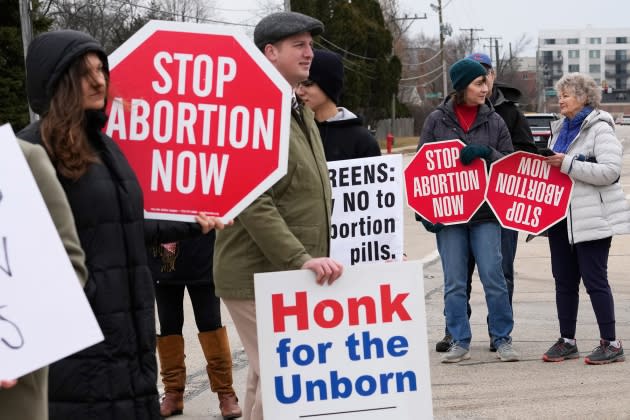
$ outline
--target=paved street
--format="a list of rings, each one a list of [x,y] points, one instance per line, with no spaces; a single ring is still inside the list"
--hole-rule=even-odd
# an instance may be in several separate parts
[[[425,260],[424,273],[434,415],[436,419],[497,419],[501,418],[532,419],[576,418],[581,419],[630,419],[630,361],[603,366],[585,366],[583,359],[599,342],[597,324],[587,295],[582,289],[577,334],[580,359],[555,364],[541,362],[541,355],[558,337],[554,287],[546,238],[537,238],[526,244],[525,235],[521,233],[516,263],[514,302],[515,324],[513,335],[515,348],[521,353],[522,361],[515,363],[501,363],[488,349],[485,303],[480,281],[474,281],[471,303],[474,309],[471,321],[473,336],[470,360],[455,365],[439,364],[439,354],[434,351],[436,342],[443,336],[443,315],[442,271],[435,247],[434,235],[426,232],[413,218],[411,211],[405,213],[405,248],[409,258]],[[177,419],[221,419],[216,398],[209,390],[202,353],[196,337],[193,314],[188,302],[185,332],[187,351],[188,379],[184,414]],[[627,342],[626,352],[630,351],[630,235],[614,237],[609,261],[609,277],[615,298],[618,338]],[[240,342],[228,314],[224,310],[224,323],[228,326],[234,357],[235,387],[239,396],[243,396],[247,364]],[[626,194],[630,194],[630,127],[618,127],[618,136],[626,139],[622,180]]]

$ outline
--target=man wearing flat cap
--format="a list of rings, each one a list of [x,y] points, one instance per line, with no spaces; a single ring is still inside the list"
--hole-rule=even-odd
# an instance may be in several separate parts
[[[214,279],[217,296],[222,298],[231,315],[249,360],[248,384],[243,409],[243,419],[248,420],[263,420],[262,399],[259,380],[260,366],[257,338],[254,292],[254,273],[304,269],[313,270],[318,285],[332,284],[343,272],[342,264],[328,257],[331,216],[331,192],[324,152],[312,110],[305,109],[294,100],[290,130],[290,141],[287,174],[258,198],[235,219],[233,226],[217,235],[214,258]],[[259,22],[254,31],[254,41],[257,46],[291,86],[296,87],[298,83],[308,78],[313,55],[313,37],[323,32],[323,24],[318,20],[296,12],[281,12],[268,15]]]

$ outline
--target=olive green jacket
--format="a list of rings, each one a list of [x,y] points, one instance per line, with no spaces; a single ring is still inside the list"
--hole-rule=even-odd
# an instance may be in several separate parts
[[[291,118],[288,165],[286,175],[259,197],[236,218],[233,226],[217,232],[214,257],[214,274],[216,296],[231,299],[254,299],[254,273],[300,269],[305,262],[312,258],[329,256],[331,201],[331,188],[322,144],[312,111],[304,109],[304,124],[308,137],[295,118]]]
[[[64,191],[56,176],[55,170],[43,148],[20,140],[20,145],[50,214],[81,285],[84,286],[87,280],[87,273],[84,254],[80,244],[76,230],[73,216]],[[44,367],[19,378],[16,386],[9,389],[0,389],[0,419],[15,419],[48,420],[48,368]]]

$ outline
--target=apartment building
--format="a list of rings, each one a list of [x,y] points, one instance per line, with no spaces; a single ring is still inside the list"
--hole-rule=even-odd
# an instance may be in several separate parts
[[[548,92],[552,90],[554,85],[563,74],[570,72],[588,73],[603,89],[603,103],[607,103],[620,105],[630,102],[630,28],[603,29],[587,26],[586,28],[566,30],[545,30],[539,32],[538,47],[538,68],[543,88]],[[625,107],[614,106],[610,111],[624,111]]]

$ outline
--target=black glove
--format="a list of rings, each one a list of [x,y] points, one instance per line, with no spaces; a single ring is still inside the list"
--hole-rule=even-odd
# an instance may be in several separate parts
[[[543,156],[547,157],[552,156],[556,153],[555,152],[549,148],[545,147],[545,148],[539,150],[538,153]]]
[[[475,158],[488,158],[493,150],[489,146],[485,145],[475,144],[468,144],[461,150],[460,155],[460,159],[463,164],[466,165],[470,164]]]
[[[437,233],[445,227],[442,223],[438,223],[434,224],[422,218],[421,222],[427,231],[433,233]]]

